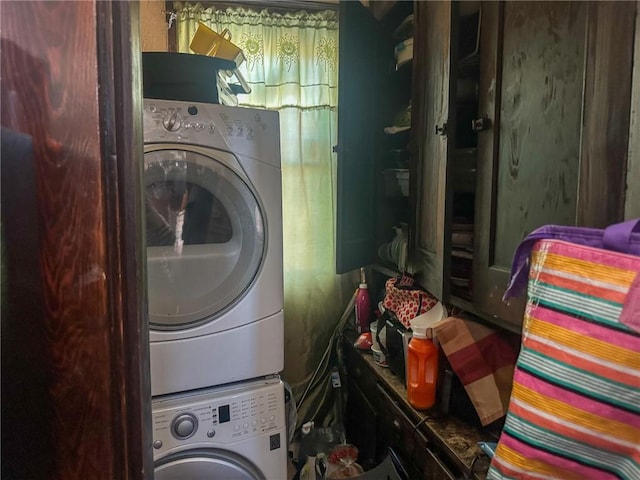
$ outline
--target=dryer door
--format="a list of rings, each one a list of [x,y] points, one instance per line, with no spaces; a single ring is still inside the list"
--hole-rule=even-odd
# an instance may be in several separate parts
[[[169,330],[189,328],[211,321],[240,300],[255,280],[265,254],[265,219],[259,202],[252,188],[241,172],[231,167],[238,162],[230,153],[207,151],[207,154],[177,149],[162,149],[145,153],[144,170],[149,311],[151,328]]]
[[[264,475],[249,461],[238,455],[226,451],[210,449],[194,449],[169,456],[156,464],[154,471],[154,480],[196,480],[213,479],[236,480],[265,480]]]

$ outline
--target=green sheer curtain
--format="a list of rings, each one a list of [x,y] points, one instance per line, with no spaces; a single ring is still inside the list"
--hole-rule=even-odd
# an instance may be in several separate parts
[[[178,46],[179,52],[190,53],[189,45],[200,21],[217,32],[229,29],[233,43],[242,48],[247,60],[239,68],[253,91],[247,95],[238,95],[239,105],[276,110],[280,113],[283,193],[285,314],[285,376],[298,402],[326,348],[334,328],[352,293],[353,283],[335,274],[335,239],[336,157],[331,148],[336,144],[337,123],[338,33],[336,11],[276,13],[266,9],[258,11],[236,6],[218,9],[197,4],[176,3]],[[326,397],[325,378],[320,378],[310,397],[309,406],[300,408],[298,423],[321,416],[332,417],[321,411],[321,397]],[[329,423],[332,418],[323,418],[320,423]]]

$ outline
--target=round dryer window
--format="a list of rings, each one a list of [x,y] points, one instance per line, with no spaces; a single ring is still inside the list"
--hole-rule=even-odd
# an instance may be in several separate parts
[[[149,309],[151,326],[158,329],[176,329],[193,327],[209,321],[222,313],[241,298],[256,278],[265,252],[265,225],[260,206],[234,156],[224,152],[194,151],[172,148],[145,152],[144,163],[145,202]]]
[[[231,452],[212,449],[194,449],[175,454],[155,464],[154,475],[155,480],[192,480],[213,479],[236,480],[265,480],[264,475],[250,462],[244,458]]]

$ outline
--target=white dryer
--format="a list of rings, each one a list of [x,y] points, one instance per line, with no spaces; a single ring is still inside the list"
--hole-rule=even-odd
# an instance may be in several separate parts
[[[147,276],[150,330],[151,386],[153,396],[213,386],[273,374],[281,371],[284,365],[281,169],[280,164],[279,121],[277,112],[190,102],[144,99],[144,177],[147,242]]]
[[[249,382],[156,398],[152,403],[154,478],[158,480],[194,480],[213,479],[236,480],[285,480],[287,476],[287,448],[284,387],[278,377],[260,382]]]

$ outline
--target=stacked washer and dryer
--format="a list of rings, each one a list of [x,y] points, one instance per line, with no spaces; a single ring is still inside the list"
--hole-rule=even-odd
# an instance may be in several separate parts
[[[281,176],[279,133],[279,118],[276,112],[189,101],[144,98],[144,177],[147,242],[147,278],[149,307],[154,466],[156,479],[237,479],[266,480],[286,478],[287,450],[284,386],[278,375],[284,365]]]

